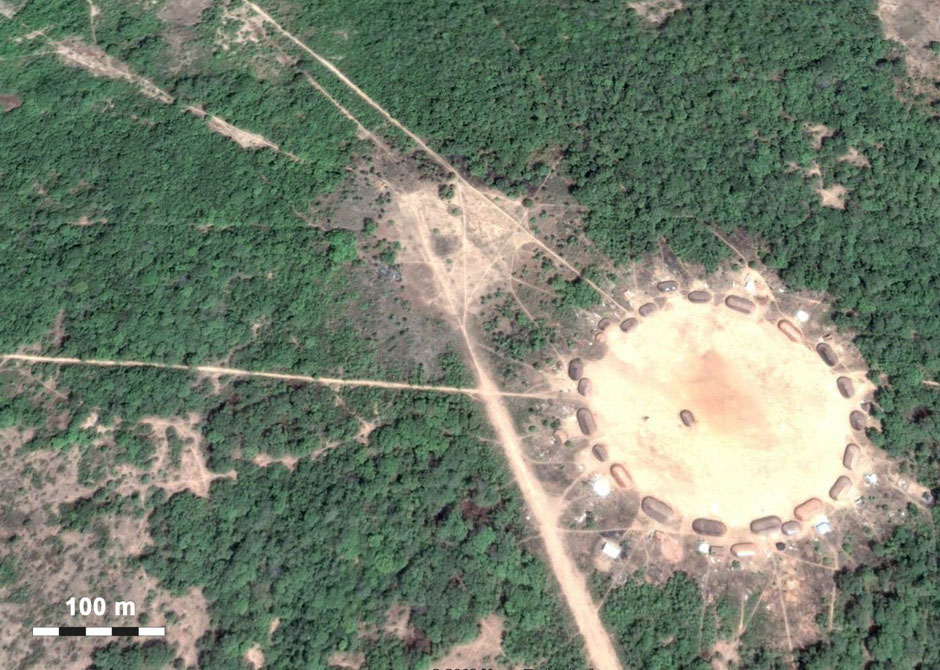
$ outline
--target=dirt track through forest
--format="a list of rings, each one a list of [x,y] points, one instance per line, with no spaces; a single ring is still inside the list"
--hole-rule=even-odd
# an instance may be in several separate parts
[[[486,395],[487,391],[473,388],[416,384],[364,379],[347,379],[328,377],[316,377],[307,375],[248,370],[236,368],[212,366],[195,366],[131,360],[87,359],[20,354],[0,354],[0,362],[15,361],[62,365],[88,366],[110,368],[142,368],[176,370],[211,375],[268,379],[309,383],[327,386],[363,387],[463,395],[478,397]],[[507,392],[494,390],[498,396],[522,398],[545,399],[556,399],[557,395],[547,394]]]
[[[534,243],[555,261],[579,277],[601,296],[614,304],[618,304],[616,300],[578,270],[565,259],[529,231],[522,222],[508,212],[492,198],[466,180],[456,168],[443,157],[432,149],[416,134],[401,123],[383,107],[369,96],[332,63],[317,53],[287,30],[262,8],[249,0],[245,0],[245,4],[279,33],[313,58],[389,122],[413,141],[436,162],[454,175],[457,180],[470,191],[509,220],[528,236],[530,242]],[[344,110],[345,115],[351,118],[351,114]],[[336,101],[331,99],[334,104],[341,107]],[[357,120],[357,125],[362,126]]]
[[[618,655],[588,588],[586,578],[568,552],[559,522],[561,508],[546,492],[526,461],[523,444],[503,399],[511,394],[501,392],[468,326],[468,309],[494,266],[505,259],[504,254],[510,247],[514,255],[524,244],[534,244],[558,264],[577,275],[610,304],[620,307],[619,303],[529,231],[523,223],[524,219],[512,215],[491,196],[462,177],[458,170],[363,91],[335,66],[281,26],[271,15],[250,0],[244,3],[278,32],[315,60],[444,168],[455,175],[457,201],[461,203],[461,263],[452,268],[433,252],[433,227],[428,222],[439,205],[439,198],[412,193],[402,198],[402,211],[410,221],[408,247],[430,271],[436,288],[439,308],[451,317],[465,344],[468,357],[478,381],[477,395],[481,398],[509,465],[542,538],[549,563],[584,641],[590,665],[597,670],[613,670],[621,667]],[[373,137],[358,119],[331,97],[327,96],[340,112]],[[471,243],[468,237],[468,219],[473,216],[477,239]],[[482,254],[486,262],[471,262],[469,256]],[[521,233],[524,241],[518,244],[514,239]],[[507,263],[507,272],[511,281],[511,263]],[[322,86],[309,82],[323,93]],[[474,285],[468,289],[471,277]]]

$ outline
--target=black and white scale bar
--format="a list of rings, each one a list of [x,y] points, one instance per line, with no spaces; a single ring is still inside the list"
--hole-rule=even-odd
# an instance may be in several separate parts
[[[161,637],[165,636],[165,627],[70,627],[33,627],[33,636],[89,637],[94,636],[123,636]]]

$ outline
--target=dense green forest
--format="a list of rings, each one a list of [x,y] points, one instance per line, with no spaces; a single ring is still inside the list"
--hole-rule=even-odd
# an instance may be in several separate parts
[[[338,63],[363,89],[470,175],[512,194],[530,194],[553,168],[585,208],[585,232],[617,262],[641,258],[662,238],[684,259],[713,266],[731,253],[711,231],[746,230],[790,286],[830,292],[835,323],[853,333],[881,385],[875,409],[884,430],[871,438],[937,486],[940,392],[925,380],[940,380],[940,130],[934,111],[904,92],[903,52],[884,40],[870,0],[800,2],[696,0],[654,29],[618,1],[401,3],[293,0],[268,7],[290,30]],[[185,34],[192,44],[191,60],[174,64],[165,20],[145,4],[105,2],[92,30],[85,1],[28,2],[13,20],[0,20],[0,94],[15,92],[25,104],[0,116],[0,305],[2,350],[38,343],[49,354],[191,363],[226,360],[233,366],[425,380],[428,370],[399,354],[411,338],[400,320],[380,323],[368,306],[395,293],[361,257],[369,236],[307,227],[303,217],[320,197],[340,188],[346,167],[368,160],[369,148],[305,77],[310,73],[371,128],[405,146],[377,116],[301,52],[289,54],[290,67],[270,69],[253,43],[226,54],[215,39],[238,29],[225,15],[232,3],[215,2]],[[201,585],[210,599],[214,633],[204,641],[205,667],[233,667],[276,615],[284,621],[265,653],[270,668],[315,664],[338,647],[366,653],[369,667],[413,667],[448,645],[473,636],[477,619],[495,610],[508,618],[504,647],[509,660],[579,666],[581,650],[536,558],[519,548],[521,510],[474,408],[464,400],[344,392],[342,407],[327,390],[239,381],[217,397],[175,372],[63,368],[55,374],[74,402],[71,426],[51,425],[30,397],[4,397],[0,422],[37,428],[36,448],[81,442],[77,425],[91,406],[129,423],[148,414],[204,413],[211,468],[238,467],[240,479],[215,483],[208,501],[186,494],[148,499],[155,544],[143,563],[173,588]],[[796,655],[802,668],[933,667],[940,663],[930,637],[938,625],[936,521],[916,518],[875,549],[877,563],[837,574],[839,590],[834,633]],[[632,582],[611,592],[603,611],[632,666],[697,668],[704,643],[688,626],[703,606],[694,584],[679,576],[659,588]],[[78,35],[173,95],[172,105],[140,97],[134,84],[91,77],[56,61],[50,42]],[[410,603],[417,634],[409,644],[386,635],[370,643],[354,634],[363,620],[374,625],[399,601]],[[243,150],[184,109],[191,104],[264,136],[283,150]],[[546,325],[507,314],[519,327],[495,343],[511,357],[524,358],[549,341]],[[166,649],[111,647],[97,652],[94,667],[151,667],[165,662]],[[238,456],[308,454],[327,448],[319,458],[291,470],[248,466]],[[77,528],[118,505],[106,491],[63,517]],[[150,448],[128,427],[112,458],[144,465]],[[557,286],[559,310],[589,305],[594,297],[577,282]],[[844,211],[822,206],[813,189],[836,183],[848,190]],[[750,667],[781,667],[780,657],[752,646],[741,660]],[[803,125],[819,123],[833,133],[814,149]],[[356,440],[362,416],[378,421],[367,447]],[[83,474],[91,483],[106,473],[90,454]],[[297,635],[297,627],[326,618],[314,637]],[[868,160],[867,166],[842,160],[852,147]],[[459,370],[452,353],[437,369]],[[83,218],[108,225],[69,226]],[[44,37],[21,39],[41,27]]]
[[[149,522],[158,543],[144,559],[145,567],[173,589],[201,584],[214,608],[217,631],[205,646],[205,667],[224,667],[255,641],[266,640],[269,623],[276,615],[281,623],[265,653],[269,668],[319,667],[334,650],[366,653],[366,667],[416,667],[457,640],[474,637],[478,621],[495,610],[508,618],[503,650],[512,662],[550,660],[562,667],[581,667],[581,643],[551,591],[548,570],[517,544],[526,531],[519,502],[506,473],[487,443],[479,438],[487,433],[477,409],[466,399],[378,394],[370,391],[342,396],[347,408],[369,409],[379,401],[384,422],[363,445],[348,437],[334,436],[322,457],[301,461],[292,472],[281,466],[242,469],[238,481],[215,485],[208,501],[184,493],[157,504]],[[410,604],[413,632],[407,641],[379,633],[373,642],[358,632],[364,627],[379,630],[394,603]],[[255,432],[282,431],[283,418],[260,406],[250,415]],[[308,437],[304,450],[317,445]]]

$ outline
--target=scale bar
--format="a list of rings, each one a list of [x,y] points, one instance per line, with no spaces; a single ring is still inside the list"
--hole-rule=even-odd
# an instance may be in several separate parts
[[[84,627],[66,626],[64,627],[33,627],[33,636],[91,637],[103,636],[108,637],[116,636],[127,637],[165,637],[165,627]]]

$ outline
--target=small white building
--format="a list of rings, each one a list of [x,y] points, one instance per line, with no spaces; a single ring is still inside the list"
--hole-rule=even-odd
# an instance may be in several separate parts
[[[614,560],[618,559],[622,553],[622,549],[620,545],[609,541],[605,541],[601,550],[604,555]]]
[[[823,520],[816,524],[814,527],[816,531],[820,536],[824,536],[828,534],[833,531],[831,524],[827,519],[823,519]]]
[[[709,543],[703,541],[698,544],[698,552],[703,555],[709,555],[711,547]]]
[[[598,476],[594,478],[592,485],[592,490],[600,497],[607,497],[611,492],[611,487],[609,482],[606,477]]]
[[[797,320],[802,323],[804,323],[808,321],[810,317],[809,313],[804,310],[798,310],[795,315]]]

